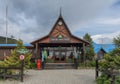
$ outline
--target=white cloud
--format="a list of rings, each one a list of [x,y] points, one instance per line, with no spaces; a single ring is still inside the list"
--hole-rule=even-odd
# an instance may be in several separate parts
[[[120,17],[118,18],[101,18],[97,20],[96,19],[96,23],[103,25],[120,25]]]
[[[94,42],[102,44],[107,43],[112,43],[113,39],[114,38],[118,36],[119,34],[120,36],[120,31],[116,31],[118,32],[104,34],[100,34],[91,36]]]
[[[59,14],[59,10],[62,5],[62,12],[64,19],[66,22],[68,26],[73,33],[76,31],[81,31],[81,30],[87,33],[88,32],[93,30],[93,31],[97,32],[96,29],[92,28],[90,23],[87,27],[89,27],[88,29],[84,29],[84,25],[85,27],[89,21],[90,22],[94,19],[99,18],[99,14],[104,10],[108,10],[106,9],[110,7],[117,1],[113,0],[51,0],[53,1],[47,0],[12,0],[10,1],[9,2],[9,9],[8,13],[9,19],[8,17],[9,25],[8,34],[9,36],[12,35],[16,37],[17,38],[21,38],[26,42],[30,42],[37,38],[41,37],[49,33],[49,32],[53,26],[55,21],[57,18]],[[0,31],[0,35],[5,36],[5,12],[6,0],[0,0],[0,29],[4,30],[1,33]],[[112,23],[112,21],[105,21],[104,23],[106,22],[106,24],[111,23]],[[120,22],[115,20],[113,24],[117,24]]]

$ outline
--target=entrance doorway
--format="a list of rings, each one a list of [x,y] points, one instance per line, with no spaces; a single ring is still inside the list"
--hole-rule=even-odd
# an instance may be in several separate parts
[[[56,62],[65,62],[66,60],[66,55],[65,51],[54,51],[55,61]]]

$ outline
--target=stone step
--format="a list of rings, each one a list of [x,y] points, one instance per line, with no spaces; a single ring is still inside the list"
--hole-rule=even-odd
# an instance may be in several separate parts
[[[74,63],[46,63],[44,67],[44,69],[74,69],[75,67],[74,68]]]

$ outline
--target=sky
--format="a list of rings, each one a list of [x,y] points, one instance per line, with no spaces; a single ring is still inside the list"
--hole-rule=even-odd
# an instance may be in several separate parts
[[[19,38],[23,40],[25,44],[26,43],[29,43],[35,40],[48,34],[54,25],[59,16],[60,10],[61,7],[62,9],[62,15],[67,25],[71,31],[71,33],[77,36],[78,37],[82,38],[86,33],[90,34],[93,39],[96,43],[110,43],[112,42],[112,38],[118,36],[120,33],[120,0],[0,0],[0,36],[5,36],[6,34],[6,6],[8,6],[8,36],[11,37],[11,35],[15,37],[13,38],[19,39]]]

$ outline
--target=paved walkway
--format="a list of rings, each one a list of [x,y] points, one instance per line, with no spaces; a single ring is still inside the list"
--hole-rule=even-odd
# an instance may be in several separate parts
[[[0,79],[0,84],[95,84],[94,79],[95,81],[95,71],[90,69],[78,69],[80,70],[71,69],[65,70],[67,69],[64,69],[60,70],[39,70],[41,71],[35,70],[30,70],[27,72],[26,73],[25,78],[24,76],[24,81],[23,83],[18,80],[19,81],[14,80],[10,80],[2,81]]]

